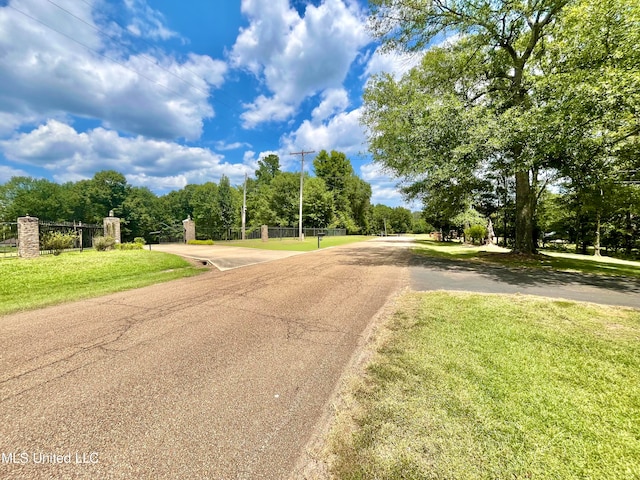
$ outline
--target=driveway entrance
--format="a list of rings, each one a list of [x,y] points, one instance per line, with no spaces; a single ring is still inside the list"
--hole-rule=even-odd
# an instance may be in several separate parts
[[[199,260],[212,264],[221,271],[277,260],[300,254],[306,252],[264,250],[258,249],[238,247],[213,245],[162,244],[155,245],[150,246],[152,250],[174,254],[188,258]]]

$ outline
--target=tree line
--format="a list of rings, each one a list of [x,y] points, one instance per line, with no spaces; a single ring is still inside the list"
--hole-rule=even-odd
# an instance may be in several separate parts
[[[150,232],[181,233],[181,220],[191,217],[195,222],[199,239],[225,239],[230,229],[240,229],[244,185],[232,186],[228,177],[223,175],[218,183],[193,184],[159,197],[148,188],[130,185],[123,174],[112,170],[97,172],[91,179],[60,184],[47,180],[28,177],[14,177],[0,187],[0,220],[13,223],[20,216],[30,215],[47,221],[81,221],[87,223],[98,223],[113,210],[115,216],[122,218],[122,237],[125,242],[141,236],[148,241],[156,240]],[[313,161],[315,176],[304,173],[303,204],[303,223],[305,227],[326,228],[345,228],[349,234],[368,234],[387,233],[416,231],[423,234],[429,228],[424,220],[404,207],[371,206],[371,185],[355,175],[350,161],[343,152],[322,150]],[[254,178],[248,178],[246,185],[246,223],[248,230],[256,229],[265,224],[272,226],[296,226],[298,222],[300,177],[299,173],[282,172],[278,155],[273,154],[260,159]]]
[[[638,190],[632,183],[640,178],[640,2],[624,0],[459,1],[372,0],[371,29],[387,50],[423,53],[421,63],[400,79],[380,74],[369,83],[364,94],[363,123],[368,128],[370,149],[374,160],[404,180],[406,196],[423,201],[427,216],[436,226],[444,228],[479,213],[492,219],[517,253],[533,254],[546,233],[553,231],[571,238],[582,247],[593,243],[597,253],[603,240],[615,248],[632,249],[638,238]]]

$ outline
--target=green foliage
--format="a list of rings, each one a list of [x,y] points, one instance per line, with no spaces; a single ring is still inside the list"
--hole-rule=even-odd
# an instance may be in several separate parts
[[[146,244],[146,240],[142,237],[135,237],[134,239],[134,243],[141,244],[141,245],[145,245]]]
[[[548,172],[585,180],[587,188],[598,186],[613,170],[637,167],[640,125],[637,109],[640,102],[640,55],[635,47],[640,41],[640,3],[621,0],[544,0],[537,2],[442,2],[417,2],[413,0],[372,0],[371,26],[388,49],[419,51],[438,35],[455,33],[461,37],[426,51],[421,64],[399,81],[389,76],[379,76],[366,87],[363,120],[370,132],[370,148],[375,160],[408,182],[407,195],[423,200],[440,224],[472,203],[477,208],[478,196],[487,185],[480,182],[496,175],[515,181],[514,225],[516,250],[527,254],[534,250],[534,222],[540,174]],[[443,219],[436,218],[441,206],[449,209]]]
[[[305,178],[303,189],[303,222],[305,227],[316,228],[322,228],[330,225],[334,217],[333,195],[327,190],[326,185],[323,179],[317,177]]]
[[[41,237],[41,249],[52,251],[54,255],[58,255],[67,249],[73,248],[77,239],[76,235],[72,233],[58,232],[48,232]]]
[[[144,248],[144,244],[135,242],[128,242],[124,243],[115,244],[114,247],[117,250],[141,250]]]
[[[256,177],[256,181],[260,184],[270,184],[274,177],[281,173],[280,168],[280,163],[278,155],[274,154],[270,154],[258,160],[258,164],[259,168],[255,172]]]
[[[116,243],[114,238],[110,236],[98,236],[93,238],[93,248],[98,251],[105,251],[110,250],[114,247]]]
[[[423,234],[432,232],[434,229],[424,218],[422,212],[412,212],[412,233],[417,234]]]
[[[210,182],[199,185],[189,185],[160,197],[147,188],[130,186],[123,175],[114,171],[101,171],[91,179],[62,185],[26,177],[15,177],[0,187],[0,219],[10,221],[27,214],[46,220],[81,221],[87,223],[100,223],[111,209],[121,220],[122,240],[126,242],[138,237],[148,241],[156,239],[149,232],[161,231],[168,236],[180,236],[182,228],[180,222],[190,216],[196,223],[197,238],[226,238],[230,229],[240,227],[243,188],[231,186],[229,178],[223,175],[218,184]],[[322,152],[318,166],[325,178],[305,175],[303,194],[303,224],[308,227],[344,226],[351,233],[369,231],[371,186],[354,174],[349,160],[344,153],[332,151],[330,155]],[[299,206],[299,173],[281,172],[278,156],[273,154],[259,159],[256,179],[247,180],[247,226],[254,229],[262,225],[293,226],[298,224]]]
[[[464,229],[464,234],[466,239],[471,239],[472,243],[479,244],[483,243],[487,236],[487,230],[486,226],[477,224]]]
[[[278,175],[272,180],[270,187],[270,195],[268,199],[268,206],[273,214],[274,223],[278,226],[293,226],[298,224],[299,208],[299,204],[300,174],[286,172]]]
[[[220,217],[220,225],[224,231],[225,240],[226,238],[228,229],[237,221],[239,213],[239,204],[236,190],[231,189],[229,178],[227,176],[223,175],[218,186],[217,199],[218,206]]]
[[[327,152],[323,150],[318,153],[313,162],[315,172],[318,178],[322,179],[332,197],[332,206],[335,216],[330,225],[340,228],[346,228],[349,233],[355,233],[368,232],[370,228],[368,221],[368,212],[370,207],[371,189],[370,185],[355,175],[350,161],[344,153],[336,151]]]
[[[189,240],[188,239],[187,244],[192,245],[214,245],[214,241],[209,239],[207,240],[199,240],[195,239],[197,240]]]
[[[414,222],[414,216],[411,211],[403,207],[391,207],[377,203],[371,210],[369,224],[372,233],[378,235],[388,233],[386,234],[406,233],[413,232]]]

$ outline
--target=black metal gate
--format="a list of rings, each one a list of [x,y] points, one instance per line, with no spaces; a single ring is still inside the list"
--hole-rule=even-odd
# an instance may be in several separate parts
[[[43,248],[43,239],[52,233],[58,232],[75,236],[74,245],[72,249],[81,251],[86,248],[93,248],[93,238],[104,235],[104,226],[97,224],[89,224],[81,222],[57,222],[39,221],[39,231],[41,250],[41,254],[51,253],[50,251]]]
[[[17,232],[17,222],[2,222],[0,225],[0,257],[13,257],[17,256],[18,235]]]

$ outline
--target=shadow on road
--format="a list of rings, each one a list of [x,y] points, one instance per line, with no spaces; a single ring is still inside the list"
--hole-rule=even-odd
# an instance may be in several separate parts
[[[410,267],[413,277],[429,275],[432,271],[435,277],[440,277],[448,282],[441,287],[445,288],[451,284],[451,279],[442,274],[452,273],[457,274],[462,274],[466,277],[464,282],[471,286],[476,283],[480,285],[484,282],[499,283],[522,288],[533,287],[550,288],[569,285],[591,287],[628,294],[640,294],[640,279],[625,277],[604,276],[584,273],[564,272],[543,269],[511,268],[500,265],[493,265],[485,263],[423,256],[413,253],[410,248],[391,248],[387,245],[373,248],[361,249],[344,249],[345,255],[341,261],[346,264],[366,266],[382,266],[395,265],[399,267]]]

